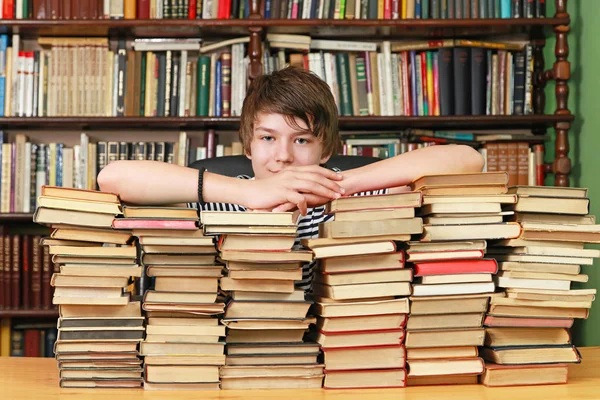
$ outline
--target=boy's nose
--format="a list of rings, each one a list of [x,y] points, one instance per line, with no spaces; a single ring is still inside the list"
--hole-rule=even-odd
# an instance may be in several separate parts
[[[277,154],[277,161],[283,163],[292,163],[293,161],[293,154],[291,150],[289,145],[285,144],[282,144],[279,148]]]

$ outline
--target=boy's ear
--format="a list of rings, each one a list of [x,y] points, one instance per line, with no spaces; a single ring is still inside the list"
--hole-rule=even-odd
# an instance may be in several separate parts
[[[244,150],[244,154],[249,160],[253,160],[252,159],[250,152],[249,152],[246,150]]]
[[[332,154],[324,156],[320,159],[320,164],[322,165],[327,163],[327,161],[331,158]]]

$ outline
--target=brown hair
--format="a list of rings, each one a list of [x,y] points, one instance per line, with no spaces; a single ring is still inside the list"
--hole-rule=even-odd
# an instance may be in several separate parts
[[[338,113],[334,98],[328,85],[316,75],[309,71],[290,66],[278,71],[255,78],[248,89],[242,110],[239,135],[245,151],[250,155],[250,145],[253,135],[253,126],[259,112],[283,114],[289,126],[296,129],[300,129],[294,118],[297,117],[307,124],[315,136],[323,142],[323,156],[328,156],[336,154],[341,150],[341,138],[338,131]]]

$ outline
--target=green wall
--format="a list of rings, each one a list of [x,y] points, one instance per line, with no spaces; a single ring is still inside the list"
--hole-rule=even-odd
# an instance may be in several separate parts
[[[587,1],[571,0],[568,4],[568,11],[571,17],[571,30],[568,35],[569,51],[568,59],[571,63],[571,79],[569,83],[569,108],[576,118],[569,135],[570,151],[569,155],[572,161],[571,186],[588,188],[591,201],[590,213],[597,216],[600,224],[600,180],[598,176],[600,169],[600,108],[597,103],[600,92],[600,32],[600,4],[596,1]],[[573,343],[580,346],[600,346],[600,300],[593,303],[588,320],[577,320],[573,332]],[[582,272],[589,275],[589,281],[585,284],[573,285],[574,288],[600,288],[600,260],[596,260],[593,266],[582,266]],[[553,113],[556,108],[554,84],[550,83],[546,89],[546,113]],[[555,39],[548,40],[545,49],[546,69],[550,68],[554,58],[554,49]],[[548,143],[546,161],[551,161],[554,156],[553,143]],[[554,1],[550,0],[548,4],[548,16],[555,14]],[[547,176],[546,185],[552,185],[554,176]],[[600,245],[587,245],[586,247],[600,249]]]

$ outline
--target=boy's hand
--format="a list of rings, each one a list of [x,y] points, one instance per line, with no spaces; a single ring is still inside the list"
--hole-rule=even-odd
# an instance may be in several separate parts
[[[270,209],[274,211],[288,211],[297,207],[303,215],[306,215],[307,207],[323,204],[344,194],[344,190],[337,182],[343,179],[341,174],[316,165],[309,166],[288,167],[268,178],[250,181],[252,187],[249,199],[245,203],[249,209]]]

